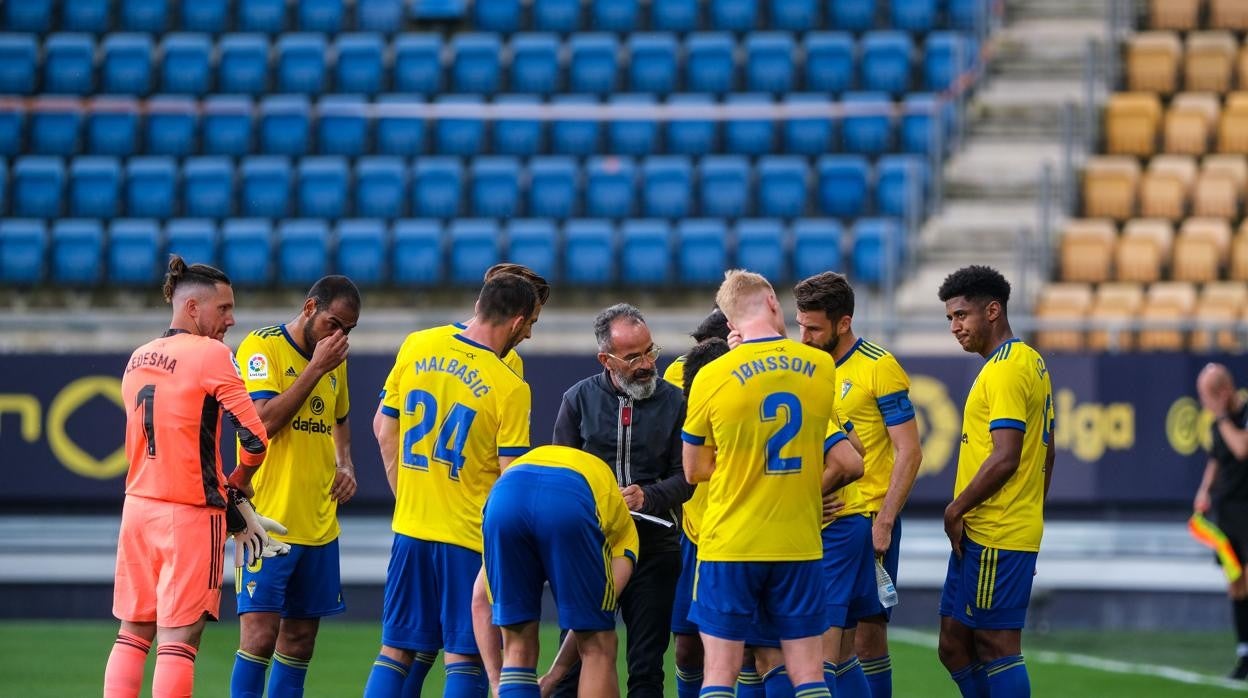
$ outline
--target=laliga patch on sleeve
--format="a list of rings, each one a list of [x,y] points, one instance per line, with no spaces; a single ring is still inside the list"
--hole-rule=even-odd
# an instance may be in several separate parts
[[[248,379],[253,380],[266,379],[269,375],[267,357],[260,353],[252,355],[248,360]]]

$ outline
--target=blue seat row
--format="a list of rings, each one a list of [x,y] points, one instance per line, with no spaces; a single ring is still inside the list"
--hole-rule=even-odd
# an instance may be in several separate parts
[[[781,94],[797,91],[839,94],[852,89],[882,91],[897,96],[914,89],[942,90],[975,62],[977,49],[966,34],[936,31],[926,38],[921,58],[911,35],[897,31],[868,32],[858,43],[847,33],[812,32],[798,43],[789,32],[753,32],[739,43],[728,33],[694,33],[682,42],[672,33],[633,34],[623,43],[607,33],[575,34],[564,43],[554,34],[517,34],[506,44],[495,34],[458,34],[445,46],[435,34],[401,34],[389,46],[379,34],[341,34],[330,43],[322,34],[283,34],[272,44],[261,34],[225,34],[215,44],[208,34],[167,34],[158,43],[145,34],[109,34],[99,42],[99,65],[94,37],[79,33],[52,34],[43,42],[43,62],[33,35],[0,34],[0,93],[88,95],[97,93],[140,96],[155,92],[201,96],[209,93],[259,95],[271,93],[316,95],[326,91],[372,95],[385,91],[429,95],[445,92],[491,95],[503,91],[548,95],[556,92],[603,95],[626,91],[666,95],[680,90],[718,94],[741,91]]]
[[[779,283],[827,270],[849,271],[863,283],[880,283],[891,251],[894,262],[901,260],[902,227],[892,218],[857,220],[848,237],[838,221],[802,218],[790,227],[775,219],[742,219],[731,229],[718,219],[687,219],[674,226],[660,220],[634,219],[618,225],[606,220],[573,219],[560,226],[548,219],[515,219],[502,228],[492,220],[460,219],[446,225],[429,219],[402,219],[390,225],[378,219],[349,219],[332,226],[319,219],[290,219],[275,226],[261,219],[228,219],[220,225],[205,219],[176,219],[162,227],[151,219],[114,219],[106,225],[94,219],[61,219],[50,225],[31,219],[0,219],[0,284],[29,286],[47,282],[84,287],[106,282],[112,285],[147,285],[158,279],[164,254],[176,253],[191,261],[219,265],[236,284],[247,286],[279,285],[304,287],[328,272],[344,273],[363,285],[430,286],[443,283],[475,285],[486,268],[504,259],[526,264],[549,279],[584,286],[714,285],[727,267],[748,267]],[[843,252],[849,237],[849,265]]]
[[[938,136],[946,141],[954,123],[954,104],[946,101],[941,109],[930,94],[910,94],[898,105],[884,93],[847,93],[839,103],[818,95],[790,95],[779,103],[764,94],[730,94],[725,104],[763,106],[778,104],[795,110],[788,119],[756,118],[717,121],[709,109],[706,117],[659,120],[647,117],[656,101],[652,95],[616,95],[608,104],[638,107],[637,116],[604,121],[594,115],[550,121],[524,117],[494,120],[457,116],[429,122],[420,117],[424,101],[399,95],[383,95],[373,102],[345,95],[325,97],[314,103],[299,95],[268,96],[255,104],[247,97],[215,96],[199,101],[183,96],[159,96],[142,103],[128,98],[99,98],[85,103],[73,98],[36,98],[29,114],[0,107],[0,155],[32,154],[69,156],[81,152],[100,155],[248,155],[253,153],[292,156],[311,154],[360,155],[376,152],[407,157],[430,153],[460,156],[489,154],[528,156],[547,153],[585,157],[602,153],[633,156],[658,154],[701,155],[716,153],[760,155],[776,152],[813,156],[836,151],[873,155],[890,152],[927,153]],[[671,96],[665,103],[677,107],[708,108],[716,103],[709,94],[684,94]],[[536,106],[540,99],[532,95],[505,95],[492,101],[497,105]],[[600,102],[590,96],[562,95],[551,100],[554,105],[591,106]],[[448,96],[437,99],[439,105],[484,105],[480,97]]]
[[[11,0],[3,6],[3,29],[7,31],[43,33],[56,30],[101,34],[110,31],[140,32],[157,34],[170,30],[215,33],[231,30],[274,34],[293,30],[335,33],[347,29],[385,33],[397,32],[402,25],[405,0],[296,0],[289,12],[286,0]]]
[[[616,219],[634,217],[680,219],[698,215],[732,219],[753,216],[793,219],[817,211],[823,215],[851,219],[874,213],[898,218],[925,210],[930,177],[927,159],[914,155],[885,155],[874,169],[863,156],[821,156],[813,173],[804,157],[767,155],[752,167],[746,157],[709,155],[696,164],[684,156],[655,156],[636,162],[628,158],[592,157],[583,169],[571,157],[534,157],[525,168],[516,157],[484,157],[473,159],[467,171],[457,158],[433,157],[416,159],[410,169],[402,159],[388,156],[362,157],[353,168],[345,157],[309,156],[293,164],[284,157],[258,156],[243,158],[237,168],[227,157],[190,157],[180,166],[170,157],[137,156],[123,163],[109,156],[80,156],[66,166],[59,157],[27,156],[17,159],[12,169],[11,215],[34,218],[131,216],[164,219],[179,216],[221,219],[235,216],[277,218],[292,216],[338,219],[350,216],[392,219],[407,215],[449,219],[461,216],[507,218],[523,215],[560,219],[581,216]],[[0,186],[6,171],[0,166]]]

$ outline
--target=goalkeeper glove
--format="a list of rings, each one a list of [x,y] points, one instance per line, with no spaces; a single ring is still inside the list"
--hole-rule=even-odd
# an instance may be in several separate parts
[[[288,554],[290,550],[290,545],[269,537],[269,533],[285,534],[287,530],[281,523],[258,514],[251,505],[250,501],[234,488],[228,488],[227,523],[227,530],[235,538],[235,567],[241,567],[244,563],[250,565],[258,558],[266,558]]]

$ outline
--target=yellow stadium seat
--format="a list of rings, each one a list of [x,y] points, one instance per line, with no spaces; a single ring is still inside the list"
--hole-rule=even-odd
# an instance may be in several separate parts
[[[1041,292],[1035,308],[1036,317],[1042,320],[1073,321],[1083,320],[1087,315],[1092,303],[1092,289],[1088,284],[1068,283],[1059,283],[1046,286]],[[1042,351],[1081,351],[1084,346],[1084,333],[1077,329],[1048,329],[1037,331],[1035,338],[1037,347]]]
[[[1233,176],[1224,173],[1204,171],[1199,177],[1194,188],[1192,212],[1194,216],[1207,217],[1235,218],[1238,214],[1240,198],[1240,191]]]
[[[1122,351],[1130,351],[1134,346],[1133,332],[1123,327],[1113,327],[1113,325],[1127,323],[1138,314],[1143,301],[1144,293],[1141,285],[1133,283],[1105,283],[1098,287],[1094,302],[1088,316],[1096,324],[1107,328],[1090,331],[1087,336],[1087,345],[1090,350],[1102,351],[1112,348]]]
[[[1155,151],[1157,138],[1162,118],[1162,109],[1160,100],[1156,94],[1145,92],[1116,93],[1110,97],[1106,111],[1107,151],[1111,154],[1150,156]]]
[[[1117,281],[1130,282],[1151,283],[1161,279],[1163,262],[1161,249],[1156,240],[1141,236],[1131,237],[1124,236],[1119,241],[1115,251],[1115,277]]]
[[[1097,283],[1108,280],[1118,233],[1113,223],[1106,219],[1092,219],[1069,221],[1063,231],[1060,244],[1061,276],[1064,281],[1086,282]]]
[[[1248,4],[1241,0],[1210,0],[1210,26],[1220,29],[1235,30],[1239,31],[1248,30]]]
[[[1189,283],[1177,282],[1163,282],[1150,285],[1145,303],[1141,309],[1140,316],[1142,320],[1183,320],[1191,317],[1195,309],[1197,296],[1195,286]],[[1139,334],[1138,347],[1142,350],[1181,351],[1185,345],[1185,333],[1178,329],[1142,329]]]
[[[1226,220],[1221,218],[1199,218],[1193,217],[1184,221],[1180,227],[1178,239],[1187,238],[1209,240],[1213,245],[1219,257],[1225,257],[1229,252],[1232,236],[1230,223]]]
[[[1105,217],[1119,220],[1123,220],[1132,216],[1135,208],[1136,192],[1139,179],[1139,163],[1135,158],[1127,157],[1102,156],[1089,158],[1084,171],[1084,216],[1100,218]]]
[[[1243,155],[1225,154],[1211,154],[1204,157],[1201,164],[1201,172],[1214,173],[1214,172],[1231,177],[1237,189],[1242,192],[1248,183],[1248,160]]]
[[[1195,29],[1198,24],[1201,2],[1200,0],[1150,0],[1150,26],[1154,29],[1178,30],[1182,31]]]
[[[1231,88],[1232,71],[1239,46],[1230,32],[1224,31],[1190,32],[1187,38],[1185,56],[1185,89],[1191,91],[1208,91],[1222,94]]]
[[[1237,323],[1248,308],[1248,284],[1241,282],[1217,282],[1205,284],[1195,311],[1195,320],[1232,324]],[[1231,352],[1241,350],[1243,345],[1240,339],[1241,332],[1231,328],[1222,328],[1215,330],[1194,329],[1191,335],[1189,347],[1195,351],[1210,351],[1215,350]]]
[[[1217,124],[1221,108],[1217,97],[1210,93],[1196,93],[1186,92],[1175,96],[1165,116],[1163,131],[1163,150],[1168,153],[1203,155],[1208,149],[1210,136]]]
[[[1219,120],[1218,133],[1218,151],[1222,153],[1229,153],[1242,154],[1248,153],[1248,92],[1236,92],[1229,95]]]
[[[1248,281],[1248,220],[1245,220],[1241,225],[1233,241],[1230,253],[1230,279],[1234,281]]]
[[[1219,258],[1215,244],[1209,239],[1180,236],[1176,241],[1172,265],[1172,278],[1176,281],[1202,283],[1214,281],[1219,278]]]
[[[1191,156],[1179,155],[1160,155],[1152,158],[1145,173],[1141,179],[1139,190],[1141,216],[1152,218],[1162,218],[1170,220],[1179,220],[1185,216],[1192,188],[1197,172],[1196,162]]]
[[[1128,88],[1133,91],[1153,92],[1169,95],[1177,89],[1179,66],[1183,48],[1177,33],[1166,31],[1139,32],[1128,39],[1126,68]]]
[[[1145,238],[1157,246],[1163,261],[1168,260],[1172,254],[1174,234],[1174,227],[1171,222],[1158,219],[1139,218],[1128,221],[1123,228],[1122,235],[1124,240],[1132,238]]]

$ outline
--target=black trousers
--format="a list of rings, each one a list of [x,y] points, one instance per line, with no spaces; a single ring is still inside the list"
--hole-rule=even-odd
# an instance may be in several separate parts
[[[679,551],[649,553],[643,551],[639,558],[639,563],[619,600],[620,614],[626,628],[627,680],[627,698],[664,698],[664,658],[670,639],[671,617],[676,585],[681,572],[681,556]],[[578,663],[556,689],[555,696],[559,698],[576,697],[581,667]]]

